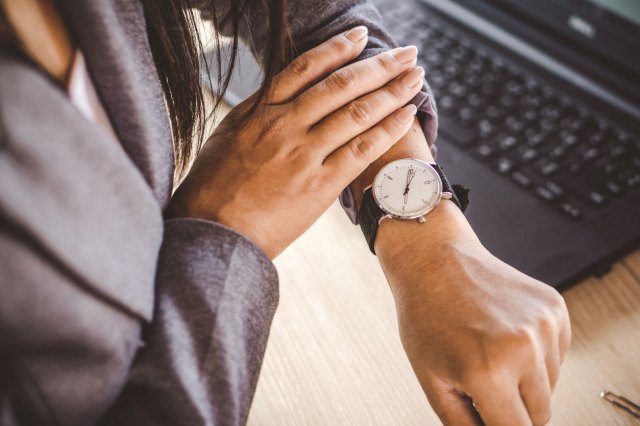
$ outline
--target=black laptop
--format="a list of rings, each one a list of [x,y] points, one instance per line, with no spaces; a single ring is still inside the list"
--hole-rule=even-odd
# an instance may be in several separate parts
[[[452,182],[464,183],[471,187],[471,204],[466,214],[484,244],[498,257],[526,273],[556,287],[564,287],[592,274],[600,275],[609,270],[612,263],[640,244],[640,0],[402,0],[374,0],[388,28],[402,44],[418,44],[427,78],[435,94],[440,116],[438,160]],[[259,82],[257,66],[245,51],[227,99],[233,105],[248,96]]]

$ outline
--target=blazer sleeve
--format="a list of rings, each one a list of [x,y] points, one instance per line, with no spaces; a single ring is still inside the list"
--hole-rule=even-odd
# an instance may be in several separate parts
[[[138,353],[125,388],[103,422],[110,425],[134,424],[157,425],[245,425],[256,386],[271,324],[278,301],[278,281],[275,267],[262,250],[249,240],[231,229],[217,223],[194,219],[174,219],[166,222],[164,240],[159,257],[154,320],[144,331],[145,346]]]
[[[0,424],[39,425],[135,424],[146,425],[237,425],[246,423],[278,297],[277,271],[266,255],[248,239],[224,226],[203,220],[177,219],[167,221],[158,260],[153,320],[148,323],[125,308],[82,286],[73,274],[57,263],[38,247],[22,229],[0,226],[0,416]]]
[[[319,2],[315,0],[288,0],[286,5],[287,21],[296,52],[299,55],[320,44],[333,36],[362,24],[368,28],[368,44],[357,60],[365,59],[398,46],[397,42],[384,25],[381,15],[370,0],[336,0]],[[264,54],[268,29],[264,0],[246,0],[246,12],[239,20],[238,30],[241,40],[249,47],[260,63]],[[209,7],[211,0],[190,0],[193,7],[200,10],[202,18],[213,22],[214,27],[223,35],[231,36],[233,31],[233,17],[230,11],[230,0],[215,0],[215,15]],[[418,108],[423,129],[428,142],[432,147],[435,142],[437,130],[437,110],[431,89],[425,80],[423,90],[412,101]]]

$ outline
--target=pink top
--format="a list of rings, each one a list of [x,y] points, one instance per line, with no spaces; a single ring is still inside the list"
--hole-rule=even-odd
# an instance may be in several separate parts
[[[69,79],[67,87],[67,91],[71,101],[87,119],[99,125],[117,141],[118,139],[107,114],[97,93],[88,70],[82,53],[78,50],[74,57]]]

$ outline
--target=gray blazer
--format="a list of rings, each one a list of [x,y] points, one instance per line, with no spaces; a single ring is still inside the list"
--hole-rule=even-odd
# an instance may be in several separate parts
[[[162,213],[171,195],[173,166],[171,133],[160,85],[149,48],[141,3],[131,0],[59,0],[59,5],[69,28],[86,56],[87,64],[121,144],[114,143],[99,127],[86,120],[52,82],[32,65],[5,50],[0,50],[0,424],[74,425],[95,424],[233,425],[246,423],[278,297],[277,273],[272,263],[256,245],[233,230],[216,223],[193,219],[163,220]],[[369,26],[371,36],[365,57],[395,44],[381,26],[379,14],[366,0],[340,0],[332,1],[289,0],[293,35],[301,52],[359,23]],[[263,34],[259,0],[242,26],[242,38],[253,40],[260,54]],[[224,1],[217,1],[223,11],[218,27],[228,31]]]

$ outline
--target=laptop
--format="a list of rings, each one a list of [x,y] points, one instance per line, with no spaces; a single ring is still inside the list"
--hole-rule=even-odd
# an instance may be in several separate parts
[[[452,182],[464,183],[472,188],[470,205],[466,215],[486,247],[499,258],[522,271],[557,288],[564,288],[586,277],[605,274],[616,260],[640,245],[640,2],[636,0],[415,0],[374,0],[388,28],[401,44],[416,44],[421,52],[420,61],[435,95],[439,112],[438,160]],[[260,80],[259,68],[248,53],[243,51],[226,100],[234,105],[254,91]]]

